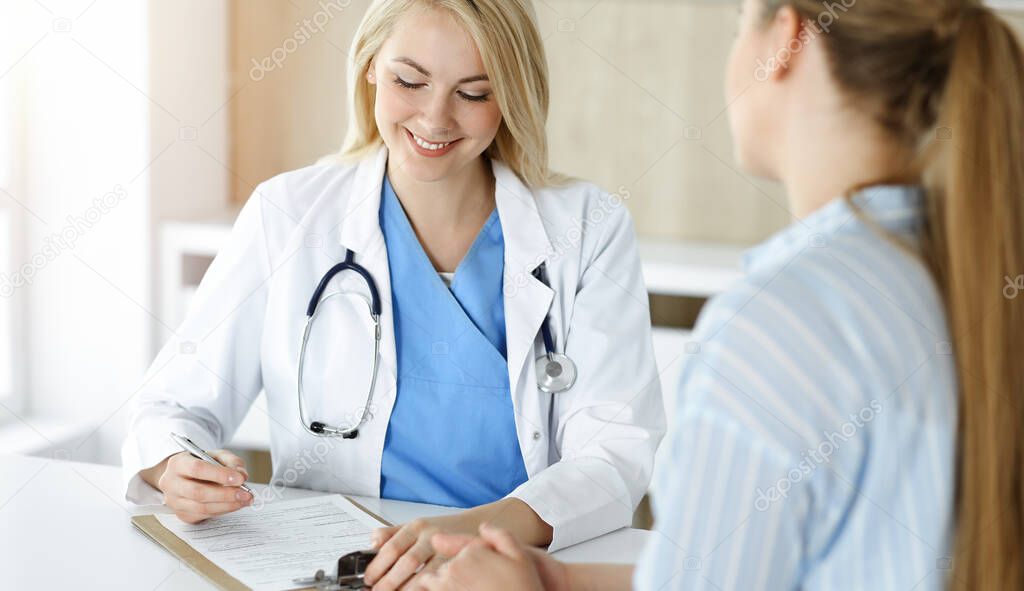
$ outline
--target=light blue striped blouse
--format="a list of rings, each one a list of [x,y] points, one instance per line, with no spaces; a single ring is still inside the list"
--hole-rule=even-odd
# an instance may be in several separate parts
[[[636,590],[864,589],[921,590],[942,588],[949,574],[952,536],[956,413],[956,375],[942,301],[932,278],[916,254],[923,196],[919,188],[889,186],[870,188],[852,198],[867,224],[843,198],[835,200],[746,254],[744,280],[705,306],[691,342],[671,424],[654,476],[653,494],[656,529],[635,572]],[[907,244],[903,247],[880,231]]]

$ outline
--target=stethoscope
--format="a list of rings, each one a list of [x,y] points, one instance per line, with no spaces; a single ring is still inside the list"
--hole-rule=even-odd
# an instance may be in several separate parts
[[[354,261],[354,253],[347,249],[345,261],[334,266],[321,279],[308,304],[298,361],[297,391],[300,422],[308,433],[321,437],[341,437],[345,439],[352,439],[358,436],[359,427],[368,419],[378,372],[381,341],[381,329],[380,324],[381,308],[379,292],[375,281],[369,271]],[[303,369],[309,337],[320,303],[343,293],[335,292],[324,297],[327,286],[334,277],[345,270],[355,272],[366,282],[370,295],[368,306],[374,329],[374,353],[370,386],[358,421],[347,427],[336,427],[320,421],[308,421],[305,414],[303,384]],[[540,390],[546,393],[553,394],[564,392],[572,388],[576,380],[577,370],[575,363],[563,353],[556,352],[547,313],[540,328],[545,352],[536,359],[537,383]],[[549,287],[544,271],[546,266],[542,264],[532,272],[534,277]]]
[[[563,353],[556,352],[549,324],[549,317],[546,313],[541,326],[541,332],[545,350],[545,354],[540,356],[536,359],[536,368],[538,388],[545,393],[555,394],[567,391],[574,385],[577,377],[577,369],[575,363]],[[533,271],[534,277],[550,289],[545,273],[547,266],[543,263]]]

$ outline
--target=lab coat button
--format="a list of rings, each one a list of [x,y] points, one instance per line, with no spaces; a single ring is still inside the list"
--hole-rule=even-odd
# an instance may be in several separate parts
[[[540,432],[538,431],[534,431],[533,434],[533,438],[535,441],[541,439],[542,436]]]

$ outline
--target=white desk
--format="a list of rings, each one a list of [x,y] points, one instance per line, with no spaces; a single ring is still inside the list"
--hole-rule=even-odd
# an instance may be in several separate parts
[[[120,469],[116,467],[0,454],[0,589],[61,588],[147,591],[206,590],[215,588],[159,546],[134,529],[129,520],[132,514],[166,511],[164,507],[135,507],[124,501],[120,489]],[[572,562],[635,562],[649,531],[624,529],[555,553],[559,559]],[[388,521],[399,523],[421,516],[437,515],[453,510],[441,507],[361,497],[353,498]],[[285,499],[322,494],[296,489],[285,489]]]

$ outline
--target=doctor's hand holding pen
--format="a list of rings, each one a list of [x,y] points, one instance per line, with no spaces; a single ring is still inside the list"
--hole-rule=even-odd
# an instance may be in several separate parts
[[[197,523],[209,518],[229,513],[250,505],[253,501],[252,495],[241,488],[248,476],[244,460],[226,449],[210,450],[209,455],[224,465],[220,466],[211,464],[184,451],[171,455],[159,464],[140,473],[141,478],[150,485],[164,493],[164,504],[173,510],[179,519],[187,523]]]

